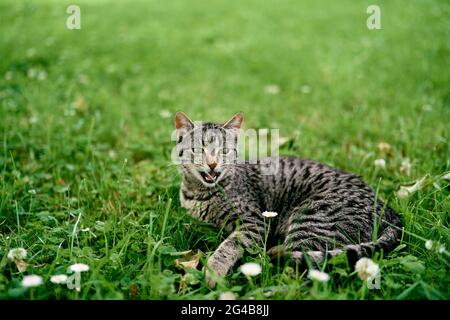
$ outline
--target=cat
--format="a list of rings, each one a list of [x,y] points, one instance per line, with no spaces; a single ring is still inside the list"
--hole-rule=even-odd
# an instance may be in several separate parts
[[[274,259],[287,258],[301,266],[307,262],[319,263],[344,252],[352,265],[361,257],[369,256],[376,250],[390,251],[398,244],[401,233],[401,221],[397,214],[377,198],[373,190],[362,181],[360,177],[312,160],[305,160],[290,156],[267,158],[256,163],[238,160],[238,133],[243,121],[243,113],[238,113],[224,124],[206,123],[195,123],[182,112],[178,112],[175,117],[177,143],[176,150],[181,163],[182,180],[180,191],[180,202],[191,216],[224,229],[229,235],[208,259],[206,269],[206,281],[213,288],[218,277],[224,277],[247,250],[264,245],[267,220],[262,213],[267,212],[277,212],[277,216],[272,218],[267,240],[271,248],[266,252]],[[278,170],[272,175],[262,174],[264,166],[277,162]]]

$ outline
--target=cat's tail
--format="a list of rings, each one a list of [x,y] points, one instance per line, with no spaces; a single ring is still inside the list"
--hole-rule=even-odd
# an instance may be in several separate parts
[[[399,243],[402,231],[400,219],[395,213],[391,212],[390,223],[383,222],[385,226],[377,240],[363,243],[346,245],[340,248],[323,251],[308,251],[304,252],[298,251],[294,251],[287,254],[297,265],[306,266],[308,262],[319,263],[343,253],[346,253],[350,266],[353,267],[360,258],[367,257],[371,257],[375,251],[379,251],[383,250],[384,254],[393,250]]]

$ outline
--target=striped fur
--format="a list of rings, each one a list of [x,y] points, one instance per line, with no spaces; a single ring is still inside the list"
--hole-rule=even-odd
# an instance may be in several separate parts
[[[202,165],[182,165],[183,179],[180,191],[181,203],[193,217],[225,229],[230,234],[208,260],[208,277],[210,285],[214,285],[214,275],[224,276],[242,256],[247,248],[263,245],[265,223],[262,211],[275,211],[279,215],[271,219],[271,228],[268,239],[271,249],[267,252],[275,258],[286,257],[302,265],[307,261],[320,262],[327,258],[346,252],[351,263],[355,263],[360,257],[369,256],[376,250],[390,251],[396,246],[400,237],[400,220],[396,214],[380,200],[376,198],[375,193],[357,176],[311,160],[304,160],[294,157],[266,158],[270,162],[279,161],[279,170],[273,175],[262,175],[262,164],[237,163],[233,164],[223,164],[224,174],[220,181],[212,187],[204,185],[192,171]],[[221,125],[206,124],[209,129]]]

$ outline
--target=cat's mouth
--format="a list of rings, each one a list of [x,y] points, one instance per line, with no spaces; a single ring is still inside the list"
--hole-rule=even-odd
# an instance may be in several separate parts
[[[216,182],[219,176],[220,176],[220,172],[212,171],[208,171],[210,172],[200,172],[200,174],[203,180],[207,183],[212,183]]]

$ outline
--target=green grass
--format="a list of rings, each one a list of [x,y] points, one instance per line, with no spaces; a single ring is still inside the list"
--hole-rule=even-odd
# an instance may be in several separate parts
[[[266,290],[273,291],[272,299],[450,299],[449,254],[425,249],[424,240],[429,239],[449,247],[449,182],[441,177],[450,170],[449,125],[450,114],[449,77],[450,58],[448,24],[450,5],[445,1],[378,1],[382,11],[382,31],[366,29],[366,8],[374,1],[247,1],[232,4],[228,1],[77,1],[81,8],[82,30],[66,30],[66,8],[73,1],[6,1],[0,3],[0,178],[0,298],[81,299],[216,299],[221,292],[232,290],[242,299],[267,298]],[[224,238],[224,233],[192,220],[180,206],[178,196],[180,175],[171,162],[173,119],[160,116],[161,110],[173,114],[179,109],[197,120],[225,121],[236,111],[244,111],[246,128],[280,128],[281,135],[293,139],[281,149],[281,153],[315,159],[361,175],[400,215],[405,227],[401,247],[391,254],[372,257],[381,267],[381,289],[371,290],[339,259],[326,267],[331,279],[328,283],[312,283],[305,274],[290,267],[270,265],[264,257],[248,256],[243,260],[262,263],[264,272],[250,282],[236,269],[213,291],[205,285],[201,271],[183,271],[174,265],[186,249],[211,254]],[[80,293],[48,282],[50,275],[66,272],[68,266],[78,261],[90,265],[90,271],[83,274]],[[9,249],[23,246],[28,252],[28,270],[22,275],[6,257]],[[398,200],[396,190],[426,176],[423,188],[406,199]],[[46,284],[28,291],[19,285],[25,273],[43,275]],[[405,156],[413,163],[410,177],[401,173],[398,167]],[[388,155],[381,154],[376,145],[387,141],[393,148]],[[379,157],[387,160],[386,170],[377,170],[372,163]],[[266,94],[265,85],[279,85],[279,95]]]

